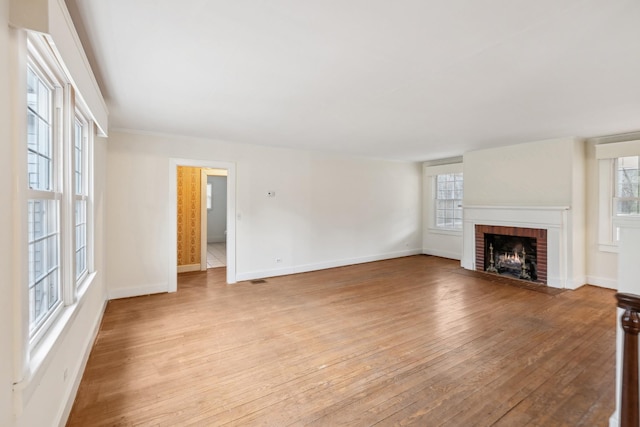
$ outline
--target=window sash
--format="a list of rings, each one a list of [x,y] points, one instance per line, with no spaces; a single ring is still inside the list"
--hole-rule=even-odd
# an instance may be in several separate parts
[[[463,173],[450,173],[448,174],[440,174],[435,176],[434,195],[435,202],[434,205],[434,227],[442,229],[452,229],[456,230],[461,229],[463,225],[462,221]]]

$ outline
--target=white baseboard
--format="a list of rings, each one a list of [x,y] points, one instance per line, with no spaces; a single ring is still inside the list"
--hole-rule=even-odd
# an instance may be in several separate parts
[[[613,411],[615,412],[613,413],[609,420],[609,427],[619,427],[620,425],[619,423],[617,411]]]
[[[461,253],[447,251],[439,250],[441,249],[436,249],[424,248],[422,252],[424,254],[429,255],[446,258],[449,259],[459,260],[460,261],[462,257]]]
[[[422,249],[413,249],[409,250],[395,252],[376,255],[346,259],[294,266],[282,268],[242,273],[237,273],[236,276],[237,281],[243,281],[294,274],[339,267],[396,258],[421,254]]]
[[[73,383],[58,424],[61,427],[65,426],[67,422],[75,400],[90,354],[98,334],[100,327],[106,308],[108,300],[105,299],[100,314],[95,320],[90,333],[87,337],[84,346],[84,350],[82,358],[78,367],[73,374]]]
[[[167,283],[162,283],[160,284],[148,285],[125,288],[109,289],[108,294],[109,300],[115,299],[126,298],[145,295],[168,292],[168,287]]]
[[[222,243],[226,242],[226,236],[224,235],[220,235],[216,236],[208,236],[207,239],[207,243]]]
[[[618,289],[618,285],[617,280],[613,279],[593,276],[586,276],[586,283],[592,285],[605,288],[616,290]]]
[[[177,266],[177,273],[183,273],[187,272],[200,271],[201,269],[201,264],[199,263],[197,264],[181,265]]]

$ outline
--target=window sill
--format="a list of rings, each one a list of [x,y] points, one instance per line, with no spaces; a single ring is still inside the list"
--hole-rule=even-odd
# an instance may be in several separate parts
[[[84,302],[87,291],[91,286],[96,276],[96,271],[88,275],[79,289],[77,297],[77,301],[73,304],[63,308],[58,317],[47,333],[41,340],[35,348],[31,350],[29,363],[25,372],[25,377],[20,381],[14,384],[15,407],[17,414],[20,414],[31,398],[41,381],[52,359],[52,355],[56,353],[59,347],[66,336],[72,324]]]
[[[433,228],[431,227],[426,231],[430,234],[437,234],[453,236],[462,236],[462,229],[459,230],[455,229],[449,229]]]
[[[598,246],[599,251],[602,252],[613,253],[617,253],[619,252],[618,245],[613,243],[600,243]]]

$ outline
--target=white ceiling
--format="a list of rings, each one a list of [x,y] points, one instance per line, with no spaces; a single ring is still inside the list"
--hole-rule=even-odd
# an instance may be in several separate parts
[[[640,1],[634,0],[146,0],[67,0],[110,109],[110,127],[219,139],[235,142],[330,151],[400,160],[428,160],[458,155],[472,149],[567,136],[591,137],[640,130]]]

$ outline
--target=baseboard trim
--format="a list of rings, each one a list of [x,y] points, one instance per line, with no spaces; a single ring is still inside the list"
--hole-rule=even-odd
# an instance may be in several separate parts
[[[177,267],[177,273],[181,273],[197,271],[201,271],[201,264],[199,263],[197,264],[181,265]]]
[[[133,297],[152,294],[168,292],[168,286],[165,282],[160,284],[150,285],[116,289],[109,289],[108,294],[109,300],[116,299]]]
[[[460,261],[462,257],[461,253],[446,251],[444,251],[437,249],[424,248],[422,252],[423,254],[440,257],[444,258],[457,260]]]
[[[371,262],[422,254],[422,249],[412,249],[403,251],[360,257],[323,262],[319,263],[307,264],[276,269],[258,271],[241,273],[236,274],[237,281],[244,281],[272,277],[308,272],[351,265]]]
[[[618,285],[617,280],[613,279],[593,276],[586,276],[586,283],[592,285],[609,289],[618,290]]]

